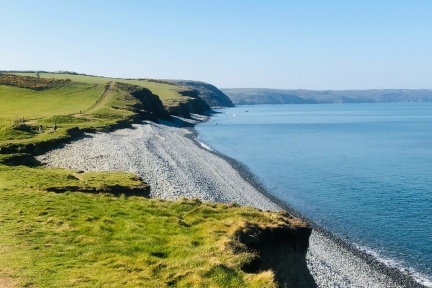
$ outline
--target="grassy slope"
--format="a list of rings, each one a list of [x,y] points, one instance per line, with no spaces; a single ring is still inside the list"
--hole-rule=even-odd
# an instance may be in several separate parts
[[[31,168],[23,166],[7,166],[0,164],[0,285],[31,287],[119,287],[162,287],[166,286],[195,287],[274,287],[273,272],[266,271],[256,274],[246,274],[239,268],[253,258],[252,253],[244,252],[235,254],[224,245],[232,240],[234,231],[244,226],[246,221],[266,226],[279,222],[281,215],[240,207],[231,207],[220,204],[202,204],[196,201],[165,202],[137,197],[117,197],[107,194],[86,194],[78,192],[55,193],[47,192],[47,188],[71,186],[87,187],[100,187],[113,184],[133,187],[141,182],[133,175],[125,173],[90,173],[78,174],[66,169]],[[128,112],[109,109],[109,105],[122,103],[122,91],[115,89],[110,91],[108,100],[96,110],[76,115],[77,111],[92,107],[102,94],[106,84],[105,80],[98,83],[92,81],[86,84],[73,82],[67,87],[37,91],[0,85],[1,109],[0,122],[3,135],[12,139],[0,141],[37,142],[52,137],[61,137],[63,128],[74,125],[79,127],[108,125],[115,120],[125,118]],[[14,117],[22,117],[48,127],[54,122],[59,123],[59,130],[54,133],[31,134],[27,136],[10,134],[6,131]]]
[[[123,107],[134,104],[133,99],[125,98],[126,92],[118,89],[115,85],[111,85],[107,93],[104,92],[108,84],[69,82],[63,86],[39,91],[0,84],[0,146],[10,143],[19,143],[24,144],[41,142],[57,138],[65,137],[67,130],[73,127],[88,128],[106,127],[120,121],[124,120],[133,115],[130,111],[110,108],[112,106]],[[24,130],[16,128],[16,124],[22,123],[28,126]],[[58,131],[51,133],[54,123],[58,124]],[[43,129],[41,134],[38,128],[40,124]]]
[[[172,202],[136,197],[116,197],[106,194],[63,193],[59,194],[45,192],[43,188],[52,184],[49,178],[55,176],[57,184],[75,182],[70,171],[62,170],[31,169],[26,167],[5,168],[0,166],[0,230],[0,249],[2,256],[0,263],[0,277],[15,279],[17,285],[40,287],[163,287],[172,285],[187,287],[273,287],[273,273],[247,274],[241,271],[240,266],[252,259],[252,255],[246,252],[235,254],[226,249],[226,243],[231,240],[234,231],[242,227],[246,221],[268,225],[279,221],[277,214],[260,212],[247,207],[232,207],[220,204],[203,204],[198,201],[188,200]],[[118,175],[117,181],[135,182],[126,175]],[[18,173],[20,180],[15,179]]]
[[[70,85],[61,88],[42,91],[37,91],[9,86],[4,85],[0,85],[0,92],[2,104],[0,107],[0,121],[12,120],[18,117],[24,117],[28,119],[37,119],[42,117],[66,114],[79,113],[79,111],[91,106],[104,90],[104,85],[93,85],[77,83],[71,83]]]
[[[153,81],[130,79],[114,78],[110,78],[94,76],[78,75],[68,74],[46,73],[40,73],[41,78],[68,79],[73,81],[94,84],[105,84],[108,82],[112,81],[136,85],[149,89],[153,94],[158,95],[162,102],[166,102],[169,103],[173,101],[178,101],[185,98],[177,92],[182,89],[179,86],[162,83],[153,82]],[[14,73],[14,74],[26,76],[35,76],[35,73]]]

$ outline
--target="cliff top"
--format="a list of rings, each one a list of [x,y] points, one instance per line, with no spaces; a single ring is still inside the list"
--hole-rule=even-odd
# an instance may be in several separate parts
[[[259,243],[267,241],[268,233],[281,233],[276,240],[290,252],[297,244],[299,256],[305,251],[310,230],[307,225],[284,214],[225,204],[202,203],[196,200],[184,200],[172,202],[127,195],[114,196],[108,189],[114,182],[118,186],[142,186],[141,180],[128,173],[81,173],[64,169],[49,169],[18,166],[13,169],[0,165],[0,210],[2,214],[2,232],[0,236],[2,247],[2,260],[0,264],[0,279],[5,276],[12,277],[17,287],[26,286],[45,287],[86,286],[125,287],[171,286],[196,287],[276,287],[274,273],[266,269],[260,270]],[[91,191],[93,186],[97,194],[73,191]],[[81,187],[87,190],[72,190],[72,187]]]

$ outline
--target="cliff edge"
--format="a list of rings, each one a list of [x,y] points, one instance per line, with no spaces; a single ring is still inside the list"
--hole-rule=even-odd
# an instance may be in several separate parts
[[[174,84],[185,86],[197,91],[197,96],[203,100],[209,107],[234,107],[234,105],[230,98],[224,93],[216,87],[210,84],[203,82],[199,81],[183,80],[169,80],[169,82],[176,83]]]
[[[279,213],[277,223],[269,224],[262,226],[255,224],[247,223],[240,229],[235,232],[233,237],[236,241],[229,242],[227,248],[234,253],[245,252],[253,253],[251,259],[242,265],[242,270],[248,273],[258,273],[269,270],[274,273],[275,282],[278,287],[316,287],[315,281],[309,271],[306,262],[306,255],[309,244],[309,240],[312,230],[308,224],[301,220],[293,217],[286,213]]]

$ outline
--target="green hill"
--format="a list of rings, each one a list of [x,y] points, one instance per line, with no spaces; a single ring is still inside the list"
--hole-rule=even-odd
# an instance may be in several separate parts
[[[149,90],[140,86],[111,81],[95,81],[79,82],[61,79],[39,79],[35,77],[6,74],[0,74],[0,100],[2,104],[0,108],[0,154],[15,152],[35,152],[29,150],[39,147],[48,146],[58,140],[62,141],[85,131],[106,130],[116,126],[125,126],[143,119],[156,120],[160,118],[169,120],[170,116],[159,98]],[[175,97],[182,97],[176,94],[169,98],[168,92],[165,96],[166,101],[177,101]],[[58,129],[53,131],[54,123]]]

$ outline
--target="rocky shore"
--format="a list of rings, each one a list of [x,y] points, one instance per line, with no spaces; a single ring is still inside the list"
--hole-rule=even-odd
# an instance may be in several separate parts
[[[173,200],[180,198],[196,198],[206,201],[232,203],[251,206],[266,210],[287,210],[295,214],[291,209],[268,194],[255,178],[241,163],[212,151],[207,150],[195,141],[193,131],[183,128],[177,128],[151,122],[134,125],[132,129],[123,129],[110,133],[87,134],[79,140],[43,155],[38,156],[38,160],[50,167],[61,167],[87,171],[128,171],[140,176],[151,185],[150,197]],[[343,242],[319,227],[314,227],[307,256],[308,267],[318,287],[423,287],[406,274],[394,269],[390,269],[366,254]]]

